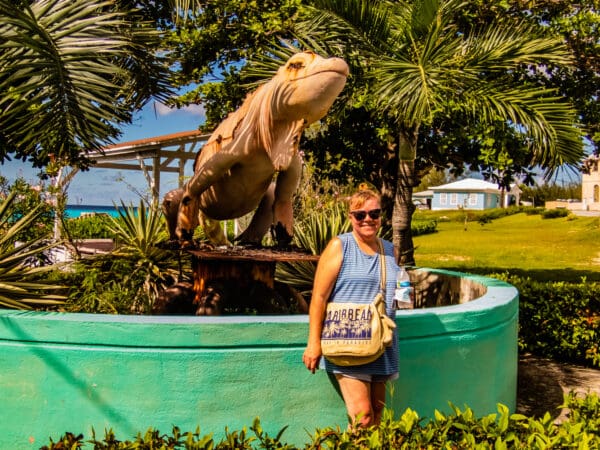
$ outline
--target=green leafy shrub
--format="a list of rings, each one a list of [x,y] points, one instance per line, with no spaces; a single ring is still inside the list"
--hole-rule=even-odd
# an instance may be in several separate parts
[[[540,282],[525,278],[503,274],[491,274],[492,277],[503,279],[517,288],[520,295],[519,324],[519,346],[521,350],[549,358],[597,367],[600,367],[600,283],[583,281],[575,283],[567,282]]]
[[[543,207],[525,207],[524,206],[523,211],[526,215],[541,215],[545,210],[545,208]]]
[[[412,236],[416,236],[429,234],[437,232],[437,221],[432,219],[433,220],[414,220],[411,222],[411,226]]]
[[[498,404],[498,412],[478,418],[468,406],[463,410],[451,404],[452,413],[446,415],[436,410],[433,419],[420,418],[414,410],[407,409],[397,420],[391,410],[385,410],[381,424],[369,428],[347,429],[341,430],[339,426],[315,430],[310,440],[302,448],[283,442],[285,426],[274,438],[264,431],[258,418],[253,421],[251,436],[245,427],[240,431],[225,430],[225,437],[220,441],[215,441],[212,434],[201,435],[199,427],[193,432],[183,432],[174,425],[171,435],[163,434],[153,428],[138,434],[133,441],[117,439],[112,430],[106,430],[104,440],[98,440],[94,434],[89,442],[95,450],[156,449],[252,449],[256,448],[292,450],[297,449],[420,449],[513,449],[518,450],[566,448],[600,449],[600,436],[597,431],[600,414],[600,400],[596,394],[589,394],[582,398],[572,394],[565,397],[565,405],[571,412],[567,421],[557,425],[549,412],[539,419],[519,414],[511,414],[506,406]],[[84,435],[67,432],[56,442],[50,439],[50,445],[44,446],[39,450],[78,449],[84,445]]]
[[[545,219],[550,219],[566,217],[568,216],[570,212],[568,209],[564,208],[558,208],[554,209],[544,210],[541,214],[542,218]]]
[[[83,239],[99,239],[114,238],[114,233],[110,230],[111,222],[110,217],[105,214],[96,214],[98,215],[93,215],[75,218],[66,220],[64,224],[65,235],[74,240]]]
[[[413,217],[413,221],[428,220],[434,220],[437,222],[478,222],[483,225],[497,219],[521,212],[524,208],[520,206],[511,206],[506,208],[497,208],[482,210],[461,209],[437,211],[427,211],[419,210],[414,213]]]
[[[585,424],[585,429],[589,432],[594,433],[598,436],[600,436],[600,397],[597,395],[588,395],[582,396],[570,391],[565,398],[565,402],[561,407],[570,409],[570,418],[572,423],[581,423]]]
[[[475,215],[476,219],[479,223],[483,225],[491,222],[494,220],[521,212],[521,208],[517,206],[511,206],[506,208],[497,208],[486,210],[479,212]]]

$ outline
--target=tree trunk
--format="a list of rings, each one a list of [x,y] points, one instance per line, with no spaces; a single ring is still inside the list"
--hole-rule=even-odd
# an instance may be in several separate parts
[[[381,182],[381,203],[384,214],[385,223],[381,223],[387,228],[392,229],[392,219],[395,201],[395,194],[397,186],[398,159],[397,154],[397,145],[395,141],[391,139],[389,139],[386,152],[383,158],[383,163],[378,167],[378,172]]]
[[[415,183],[415,165],[418,127],[401,129],[399,133],[399,153],[397,177],[397,181],[392,219],[393,237],[393,241],[396,252],[398,264],[410,266],[415,266],[414,253],[414,248],[411,228],[412,216],[416,208],[412,201],[412,194]]]

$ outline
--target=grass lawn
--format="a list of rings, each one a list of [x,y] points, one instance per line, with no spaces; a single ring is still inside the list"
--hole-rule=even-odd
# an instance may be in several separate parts
[[[600,281],[600,218],[571,216],[566,218],[544,219],[539,215],[528,215],[521,213],[493,220],[490,224],[481,225],[476,221],[465,223],[460,220],[464,213],[436,211],[420,212],[415,213],[415,218],[449,217],[448,221],[438,221],[438,233],[414,237],[416,265],[420,267],[441,268],[474,273],[486,274],[508,271],[513,274],[525,276],[540,280],[551,280],[580,281],[583,276],[589,281]]]

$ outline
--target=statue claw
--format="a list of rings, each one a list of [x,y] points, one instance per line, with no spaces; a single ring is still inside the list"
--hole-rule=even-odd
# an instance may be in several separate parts
[[[293,236],[288,233],[284,225],[280,221],[275,225],[271,225],[271,235],[276,243],[276,247],[280,249],[286,249],[291,247],[291,243],[293,238]]]

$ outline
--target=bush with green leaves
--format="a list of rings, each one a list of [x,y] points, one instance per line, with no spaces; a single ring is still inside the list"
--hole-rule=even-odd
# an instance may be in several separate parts
[[[583,280],[579,282],[540,282],[505,273],[489,275],[508,282],[518,289],[520,297],[519,320],[519,346],[521,351],[527,352],[561,361],[577,363],[600,368],[600,283]]]
[[[104,214],[93,215],[68,219],[63,223],[63,231],[65,236],[70,240],[91,239],[101,239],[114,238],[114,233],[111,229],[111,224],[112,222],[109,215]]]
[[[421,418],[415,411],[408,409],[396,419],[392,410],[385,410],[380,424],[369,428],[343,429],[338,426],[315,430],[307,443],[300,447],[284,442],[286,426],[273,437],[265,432],[258,418],[254,419],[250,434],[245,427],[240,431],[225,430],[225,437],[219,441],[215,440],[212,433],[201,435],[199,426],[194,432],[183,432],[175,425],[171,434],[165,434],[154,428],[150,428],[144,433],[140,433],[132,440],[117,438],[112,430],[105,431],[105,439],[99,440],[94,433],[88,443],[92,444],[94,450],[175,449],[218,450],[263,448],[288,450],[311,449],[441,449],[466,450],[477,449],[500,450],[504,449],[525,450],[570,448],[585,449],[600,449],[600,437],[598,430],[600,411],[600,400],[597,394],[589,393],[583,398],[572,393],[565,397],[565,405],[570,411],[569,419],[557,425],[552,415],[548,412],[541,418],[528,417],[521,414],[511,414],[506,405],[498,404],[498,411],[478,418],[469,407],[459,408],[450,404],[452,413],[448,414],[436,411],[432,419]],[[56,441],[51,439],[49,444],[39,450],[81,449],[85,441],[83,435],[68,432]]]
[[[545,207],[536,207],[528,206],[530,207],[525,207],[523,208],[523,212],[527,215],[540,215],[545,211]]]
[[[430,220],[413,220],[411,223],[411,231],[413,236],[417,236],[429,234],[437,232],[437,220],[432,219]]]
[[[541,214],[542,218],[545,219],[550,219],[566,217],[570,214],[569,210],[565,208],[554,208],[556,209],[552,209],[544,210]]]
[[[48,197],[43,185],[33,186],[26,182],[24,178],[18,177],[11,185],[6,178],[0,175],[0,198],[2,202],[11,195],[12,199],[5,214],[4,219],[7,224],[14,224],[31,211],[35,209],[37,212],[36,220],[30,224],[30,226],[21,228],[15,239],[21,241],[31,241],[36,239],[49,237],[53,231],[54,221],[54,210],[52,205],[46,201]]]
[[[19,215],[15,220],[13,204],[16,200],[18,194],[14,192],[0,203],[0,307],[22,309],[46,308],[62,304],[65,297],[59,293],[65,288],[49,281],[47,276],[58,267],[45,263],[45,252],[50,250],[58,244],[48,242],[43,235],[35,239],[20,241],[27,229],[34,228],[39,219],[44,213],[43,207],[39,204],[27,212]]]

